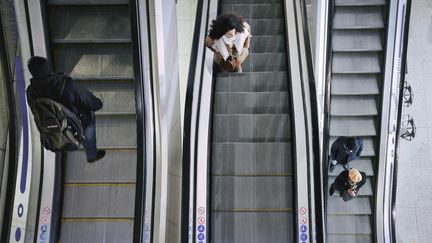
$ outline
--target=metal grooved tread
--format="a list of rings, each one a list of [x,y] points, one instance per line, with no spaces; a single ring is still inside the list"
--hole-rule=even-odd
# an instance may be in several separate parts
[[[123,243],[132,242],[134,221],[137,145],[135,103],[130,23],[128,2],[123,0],[110,0],[106,1],[94,0],[49,0],[48,5],[48,15],[54,68],[69,75],[78,83],[86,87],[104,102],[103,110],[96,112],[96,123],[97,143],[99,148],[109,148],[104,158],[94,163],[87,163],[85,153],[80,151],[67,154],[60,242],[65,243],[79,242],[84,243],[104,242]]]
[[[211,242],[219,242],[259,243],[264,242],[294,242],[294,221],[293,217],[294,194],[293,189],[294,179],[291,135],[291,98],[288,89],[287,60],[283,5],[281,0],[221,0],[221,12],[235,12],[243,15],[251,26],[252,37],[249,56],[242,65],[243,73],[216,73],[212,123],[211,188]]]
[[[364,141],[364,147],[360,158],[349,163],[350,168],[356,168],[366,173],[367,177],[366,184],[360,189],[359,196],[345,203],[337,191],[332,197],[327,195],[327,242],[332,243],[368,243],[373,242],[374,227],[373,222],[374,216],[373,208],[375,185],[375,170],[377,161],[376,152],[377,144],[379,140],[377,130],[380,114],[379,104],[381,95],[379,89],[382,77],[381,70],[384,43],[382,42],[385,28],[384,23],[385,0],[336,0],[333,31],[332,36],[332,70],[329,139],[329,147],[340,136],[361,136]],[[328,176],[328,184],[325,190],[328,195],[329,189],[336,177],[344,169],[338,165]]]

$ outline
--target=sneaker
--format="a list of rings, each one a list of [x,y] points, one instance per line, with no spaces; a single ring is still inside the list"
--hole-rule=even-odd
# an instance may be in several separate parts
[[[98,150],[97,153],[96,157],[91,159],[89,159],[88,157],[87,162],[91,163],[97,161],[101,159],[105,156],[105,150]]]
[[[329,170],[331,174],[334,170],[335,166],[336,165],[332,163],[334,162],[330,162],[330,165]]]
[[[333,183],[332,184],[329,191],[330,196],[332,196],[333,195],[335,191],[335,187]]]

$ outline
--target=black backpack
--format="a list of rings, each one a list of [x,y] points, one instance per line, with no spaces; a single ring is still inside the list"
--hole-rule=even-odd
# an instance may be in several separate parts
[[[77,116],[60,103],[48,98],[37,98],[32,103],[30,107],[32,111],[36,125],[40,133],[42,145],[47,149],[54,152],[61,151],[74,151],[78,149],[81,143],[84,138],[83,133],[83,128],[81,122]]]

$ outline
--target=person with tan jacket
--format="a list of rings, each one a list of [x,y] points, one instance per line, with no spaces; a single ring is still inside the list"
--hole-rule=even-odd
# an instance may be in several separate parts
[[[243,17],[234,13],[227,13],[219,15],[215,20],[213,20],[207,37],[206,38],[205,43],[208,48],[214,52],[214,61],[221,67],[223,71],[234,72],[242,72],[241,64],[242,64],[249,54],[250,38],[250,27]]]

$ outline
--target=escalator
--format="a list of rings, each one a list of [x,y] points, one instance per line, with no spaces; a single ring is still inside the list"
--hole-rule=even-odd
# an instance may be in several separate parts
[[[293,242],[295,238],[294,204],[295,200],[292,144],[290,95],[286,44],[284,10],[283,1],[276,0],[268,1],[242,1],[222,0],[219,5],[221,13],[235,12],[243,16],[250,25],[252,34],[249,56],[242,65],[243,73],[217,73],[215,79],[214,98],[211,131],[211,157],[209,177],[211,183],[209,192],[210,202],[210,242]]]
[[[133,54],[128,1],[73,1],[51,0],[46,4],[49,29],[49,37],[54,70],[68,74],[77,82],[86,87],[104,102],[102,110],[96,112],[97,138],[98,148],[106,150],[106,156],[101,160],[94,163],[87,163],[84,151],[68,153],[64,167],[64,190],[60,242],[106,242],[132,242],[134,229],[135,192],[137,168],[137,135]]]
[[[364,139],[364,148],[360,159],[350,162],[350,166],[366,173],[367,177],[366,184],[360,189],[359,196],[345,203],[336,192],[333,196],[327,196],[327,242],[374,242],[374,203],[375,187],[378,165],[378,146],[380,142],[379,129],[381,116],[380,111],[382,96],[384,45],[386,30],[386,12],[387,8],[385,0],[336,0],[334,8],[332,39],[332,69],[330,118],[329,141],[329,148],[338,136],[358,136]],[[336,177],[342,170],[342,166],[336,166],[335,170],[329,174],[327,192]]]

